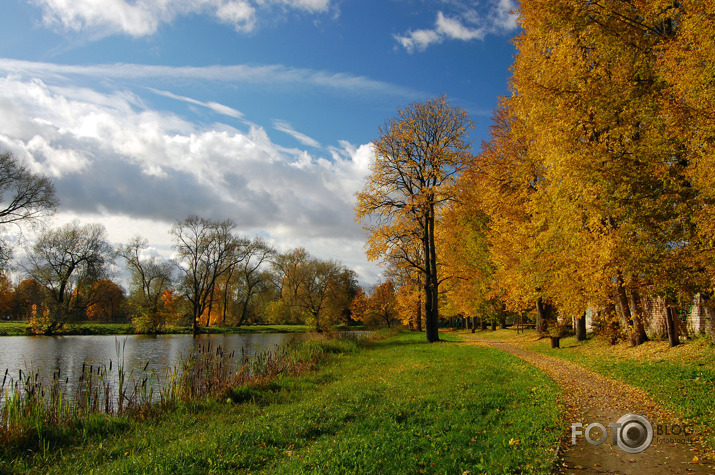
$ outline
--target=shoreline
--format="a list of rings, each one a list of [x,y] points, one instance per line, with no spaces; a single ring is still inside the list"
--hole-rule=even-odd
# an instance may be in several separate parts
[[[134,325],[130,323],[79,322],[71,324],[61,332],[50,336],[91,335],[155,335],[192,334],[191,326],[183,326],[169,327],[164,331],[156,333],[145,333],[137,332]],[[307,325],[252,324],[239,326],[219,326],[201,327],[201,334],[233,334],[256,333],[303,333],[312,332],[313,328]],[[28,322],[18,321],[2,321],[0,325],[0,337],[7,336],[44,336],[31,333],[27,328]],[[339,331],[363,331],[365,327],[347,327],[339,326],[332,329]]]

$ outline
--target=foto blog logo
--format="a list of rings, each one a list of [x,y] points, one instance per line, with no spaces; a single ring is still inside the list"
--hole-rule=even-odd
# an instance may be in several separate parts
[[[607,423],[611,431],[613,445],[617,445],[622,451],[632,454],[640,453],[646,450],[652,443],[654,434],[653,426],[649,420],[644,416],[636,413],[628,413],[620,418],[614,423]],[[583,436],[590,445],[601,445],[606,441],[608,436],[606,428],[603,424],[597,422],[586,425],[585,429],[582,423],[571,423],[572,445],[577,445],[577,436]]]

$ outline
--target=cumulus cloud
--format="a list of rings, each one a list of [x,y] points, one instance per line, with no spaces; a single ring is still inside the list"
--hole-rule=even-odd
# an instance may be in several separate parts
[[[344,143],[331,149],[327,157],[313,156],[304,150],[283,148],[273,143],[263,128],[253,125],[245,132],[221,123],[202,128],[170,113],[149,109],[128,92],[102,94],[84,89],[59,88],[42,81],[8,76],[0,79],[0,117],[13,117],[14,128],[0,130],[0,149],[12,151],[37,170],[53,176],[64,211],[79,214],[107,214],[170,222],[192,213],[213,218],[232,218],[245,230],[284,234],[303,239],[314,237],[362,240],[362,231],[353,221],[354,195],[367,171],[367,149]]]
[[[480,1],[454,2],[455,12],[448,15],[442,11],[438,11],[433,28],[412,30],[404,34],[394,35],[395,40],[410,53],[423,51],[431,45],[440,43],[447,40],[469,41],[474,40],[483,40],[488,34],[501,34],[514,31],[517,27],[516,16],[514,12],[517,8],[514,0],[492,0],[488,8],[480,7]]]
[[[169,23],[179,16],[192,15],[210,15],[220,22],[231,25],[239,32],[249,32],[255,29],[261,14],[270,15],[273,8],[277,7],[315,14],[324,13],[330,10],[332,0],[144,0],[31,0],[31,2],[42,10],[43,21],[45,25],[78,32],[86,31],[96,36],[106,36],[114,34],[124,34],[136,37],[153,35],[161,24]]]

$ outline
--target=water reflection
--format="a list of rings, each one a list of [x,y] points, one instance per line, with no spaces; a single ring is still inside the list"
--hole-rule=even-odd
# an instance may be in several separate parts
[[[67,380],[66,393],[71,395],[76,388],[84,365],[96,367],[104,365],[108,368],[112,363],[111,382],[116,385],[117,365],[122,359],[128,382],[153,373],[155,384],[161,384],[167,370],[179,365],[181,358],[186,356],[198,345],[209,346],[214,349],[220,346],[227,353],[235,351],[236,355],[253,354],[257,351],[273,348],[305,335],[285,334],[235,334],[230,335],[158,335],[102,336],[64,336],[0,337],[0,371],[9,370],[9,374],[17,381],[18,371],[38,373],[45,384],[49,383],[54,373],[60,371],[62,380]]]

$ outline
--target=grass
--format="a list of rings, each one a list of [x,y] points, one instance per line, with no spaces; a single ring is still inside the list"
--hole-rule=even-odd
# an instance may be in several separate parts
[[[24,336],[29,335],[27,328],[27,322],[11,321],[0,321],[0,336]]]
[[[61,335],[123,335],[136,333],[135,326],[130,323],[79,322],[68,325]],[[279,325],[246,325],[238,327],[230,326],[219,326],[201,327],[202,333],[211,334],[267,333],[293,333],[310,332],[312,328],[306,325]],[[0,321],[0,336],[27,336],[31,335],[27,328],[27,322],[17,321]],[[178,334],[192,334],[192,326],[178,326],[173,328],[167,333]]]
[[[116,472],[205,473],[384,473],[550,473],[560,432],[559,409],[554,402],[559,391],[549,379],[517,358],[496,350],[453,341],[427,345],[422,334],[401,334],[384,340],[362,343],[350,340],[308,342],[302,347],[309,352],[314,345],[329,358],[316,370],[300,376],[283,375],[264,382],[237,387],[224,399],[198,399],[150,421],[131,420],[112,430],[100,428],[79,443],[54,450],[2,459],[1,469],[48,473],[112,473]]]
[[[651,341],[634,348],[625,342],[612,346],[599,338],[590,338],[584,342],[577,342],[574,337],[561,338],[559,349],[551,349],[549,339],[538,340],[533,330],[518,334],[513,329],[493,331],[479,332],[477,337],[517,342],[534,351],[573,362],[598,373],[620,380],[644,390],[651,398],[676,415],[687,424],[694,424],[707,449],[713,453],[715,446],[715,350],[705,337],[687,341],[670,349],[666,341]]]

